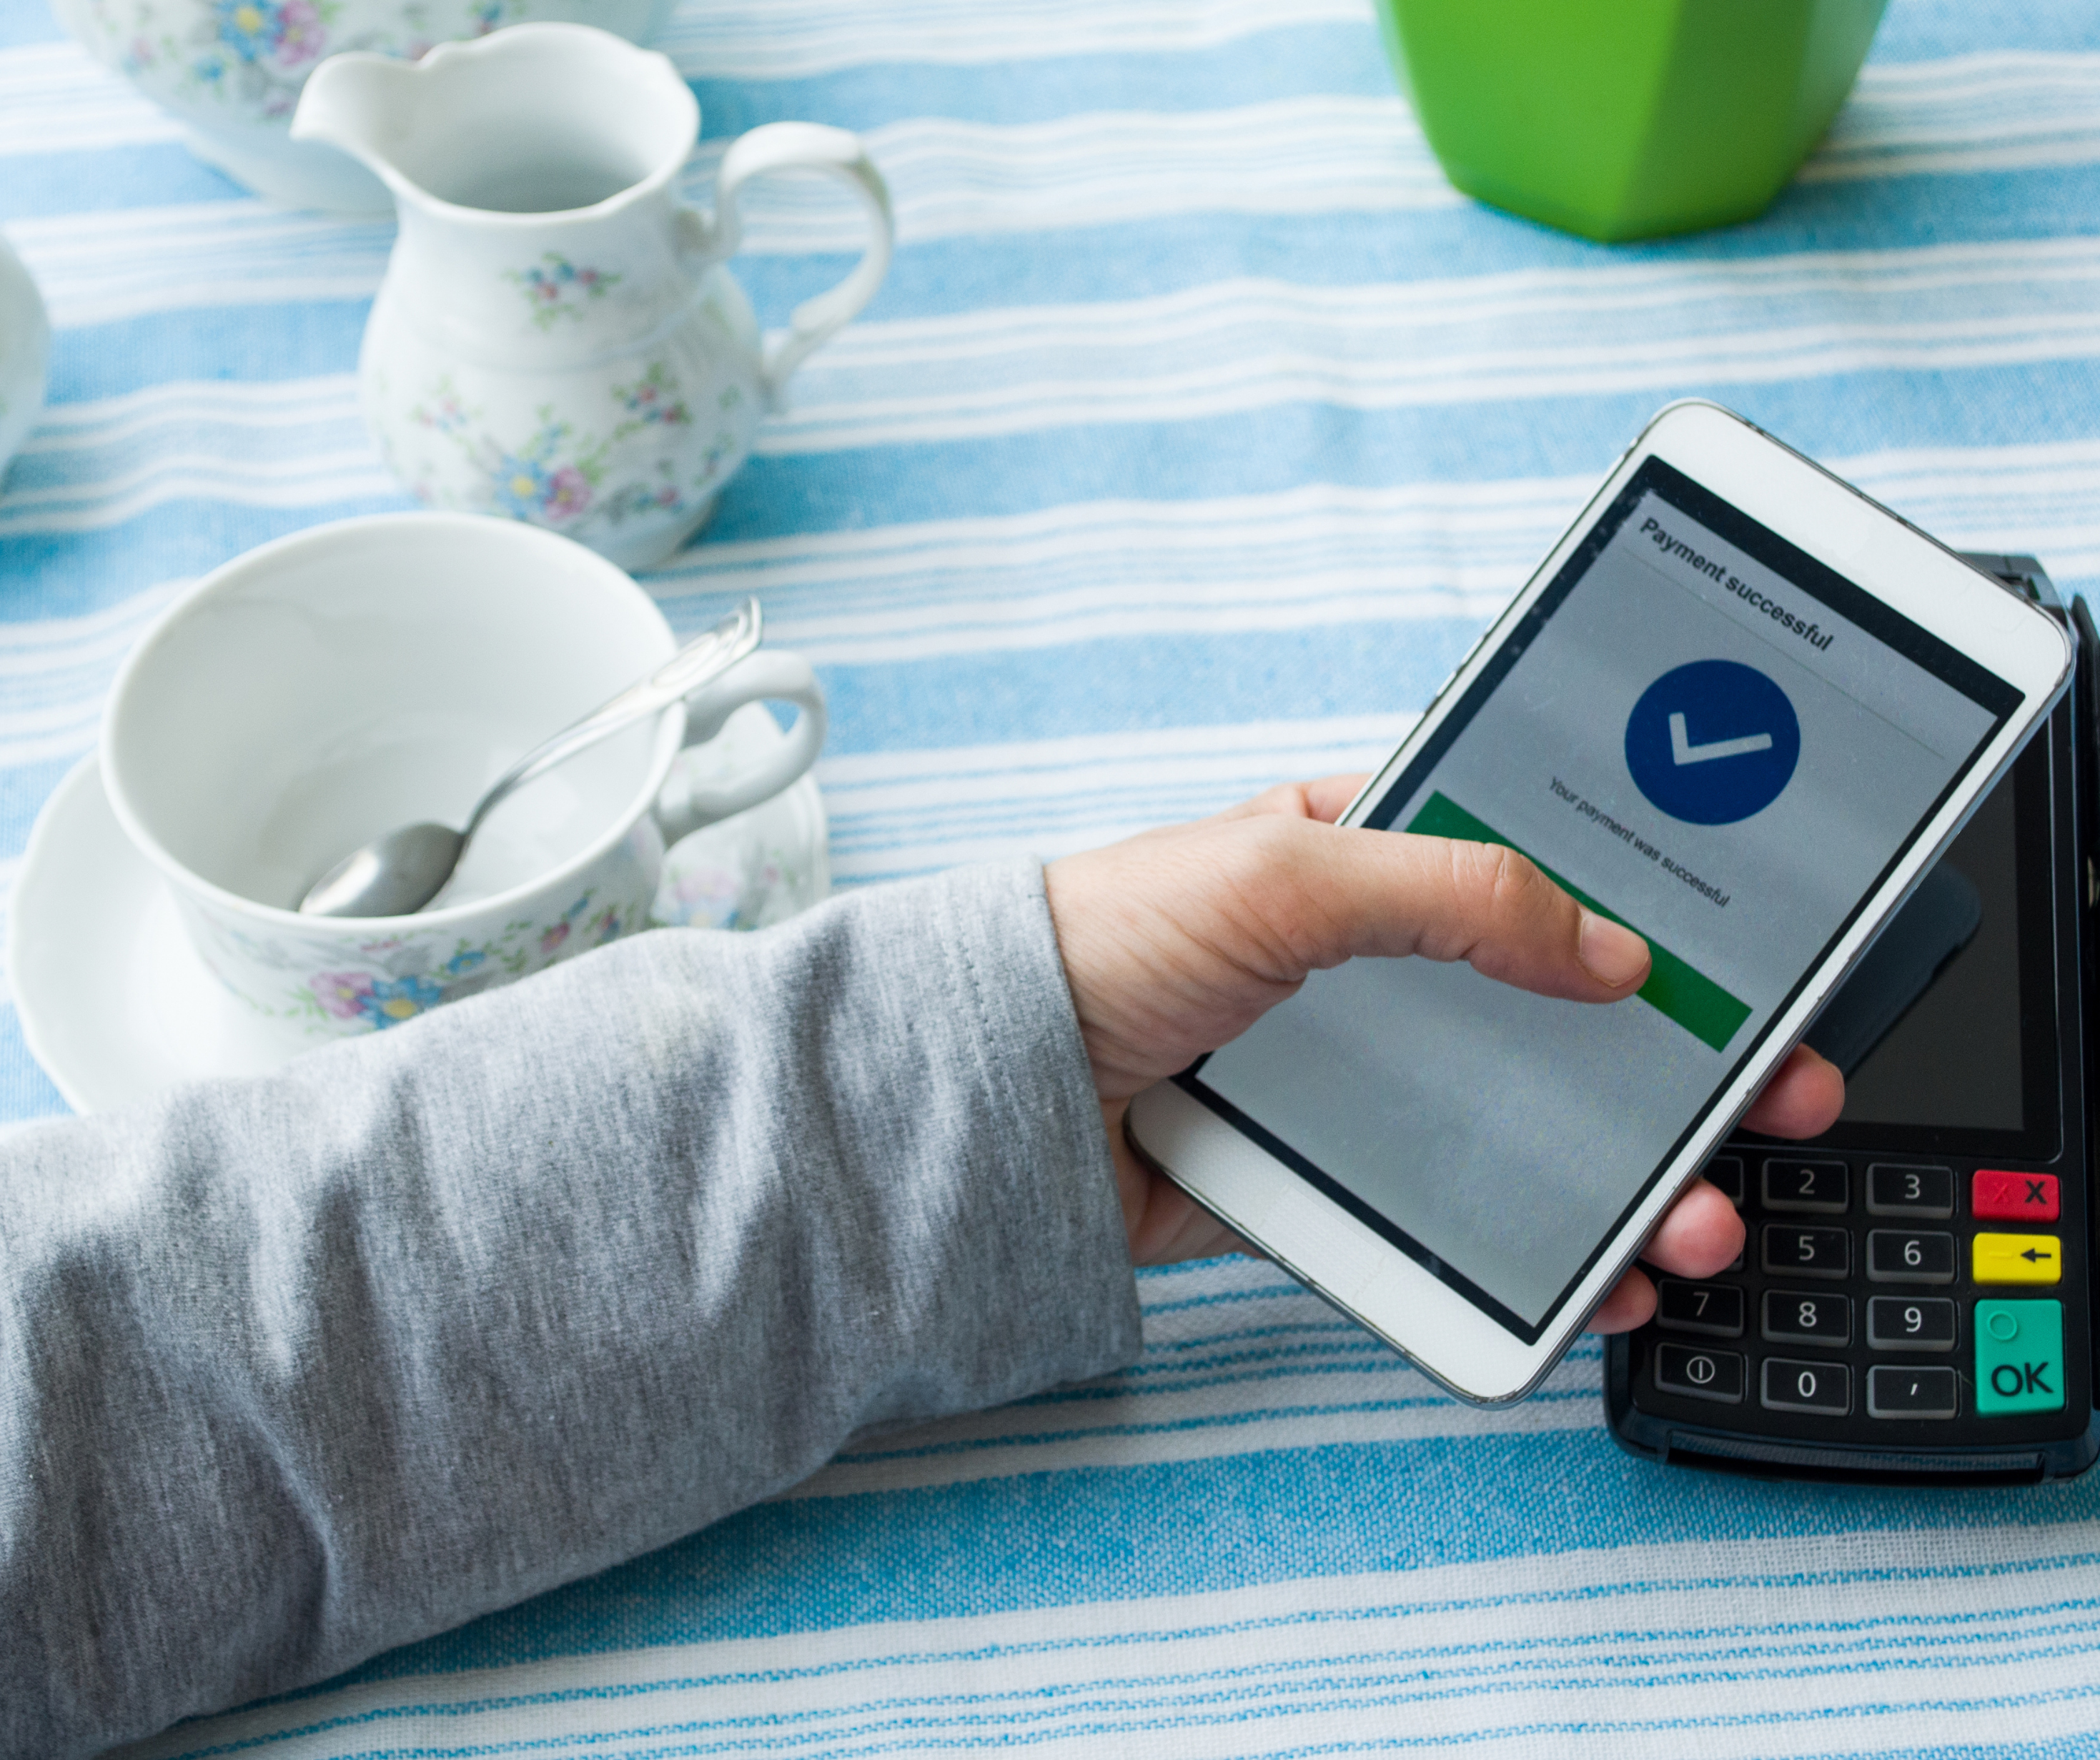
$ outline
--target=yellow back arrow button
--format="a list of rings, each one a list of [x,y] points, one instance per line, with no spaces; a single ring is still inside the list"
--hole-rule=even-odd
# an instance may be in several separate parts
[[[1979,1233],[1973,1239],[1973,1279],[1978,1284],[2056,1285],[2061,1279],[2061,1242],[2058,1236],[2027,1234]]]

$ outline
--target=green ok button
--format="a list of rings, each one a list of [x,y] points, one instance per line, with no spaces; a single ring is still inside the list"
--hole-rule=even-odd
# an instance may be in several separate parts
[[[2060,1410],[2065,1406],[2062,1305],[2055,1300],[1985,1300],[1977,1303],[1974,1315],[1976,1405],[1980,1414],[2018,1414]]]

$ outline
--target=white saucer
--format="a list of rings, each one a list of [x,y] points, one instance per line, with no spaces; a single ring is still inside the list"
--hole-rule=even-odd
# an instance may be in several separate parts
[[[263,1073],[338,1035],[259,1018],[230,993],[194,953],[165,885],[121,831],[108,803],[94,755],[80,761],[50,797],[33,826],[9,904],[6,961],[27,1047],[73,1109],[82,1113],[121,1107],[192,1079]],[[675,921],[750,927],[777,920],[819,900],[828,889],[827,818],[816,782],[806,775],[773,800],[682,842],[667,860],[657,915]]]

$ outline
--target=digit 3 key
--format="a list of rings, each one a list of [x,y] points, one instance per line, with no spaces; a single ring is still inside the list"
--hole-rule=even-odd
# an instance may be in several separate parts
[[[2067,611],[2032,558],[1971,557],[1970,561],[2070,622],[2080,638],[2076,687],[1874,946],[1807,1036],[1846,1073],[1847,1107],[1836,1129],[1810,1146],[1736,1136],[1707,1169],[1743,1214],[1747,1245],[1736,1265],[1707,1281],[1660,1278],[1654,1321],[1606,1347],[1604,1395],[1613,1435],[1630,1450],[1655,1460],[1770,1476],[1941,1483],[2014,1481],[2075,1475],[2100,1455],[2093,1396],[2093,1050],[2085,1036],[2096,996],[2095,730],[2100,727],[2100,641],[2082,601]]]

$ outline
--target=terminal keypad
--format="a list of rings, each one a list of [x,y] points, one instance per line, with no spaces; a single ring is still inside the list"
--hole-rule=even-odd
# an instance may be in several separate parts
[[[2066,1364],[2065,1296],[2083,1294],[2064,1287],[2067,1197],[2057,1175],[1914,1160],[1849,1161],[1841,1155],[1738,1153],[1734,1147],[1710,1162],[1706,1176],[1744,1214],[1745,1253],[1724,1272],[1705,1280],[1657,1278],[1657,1310],[1637,1358],[1656,1397],[1738,1409],[1733,1419],[1714,1409],[1703,1421],[1732,1429],[1779,1427],[1784,1435],[1924,1436],[1938,1426],[1979,1443],[2003,1425],[2063,1408],[2072,1366]]]

